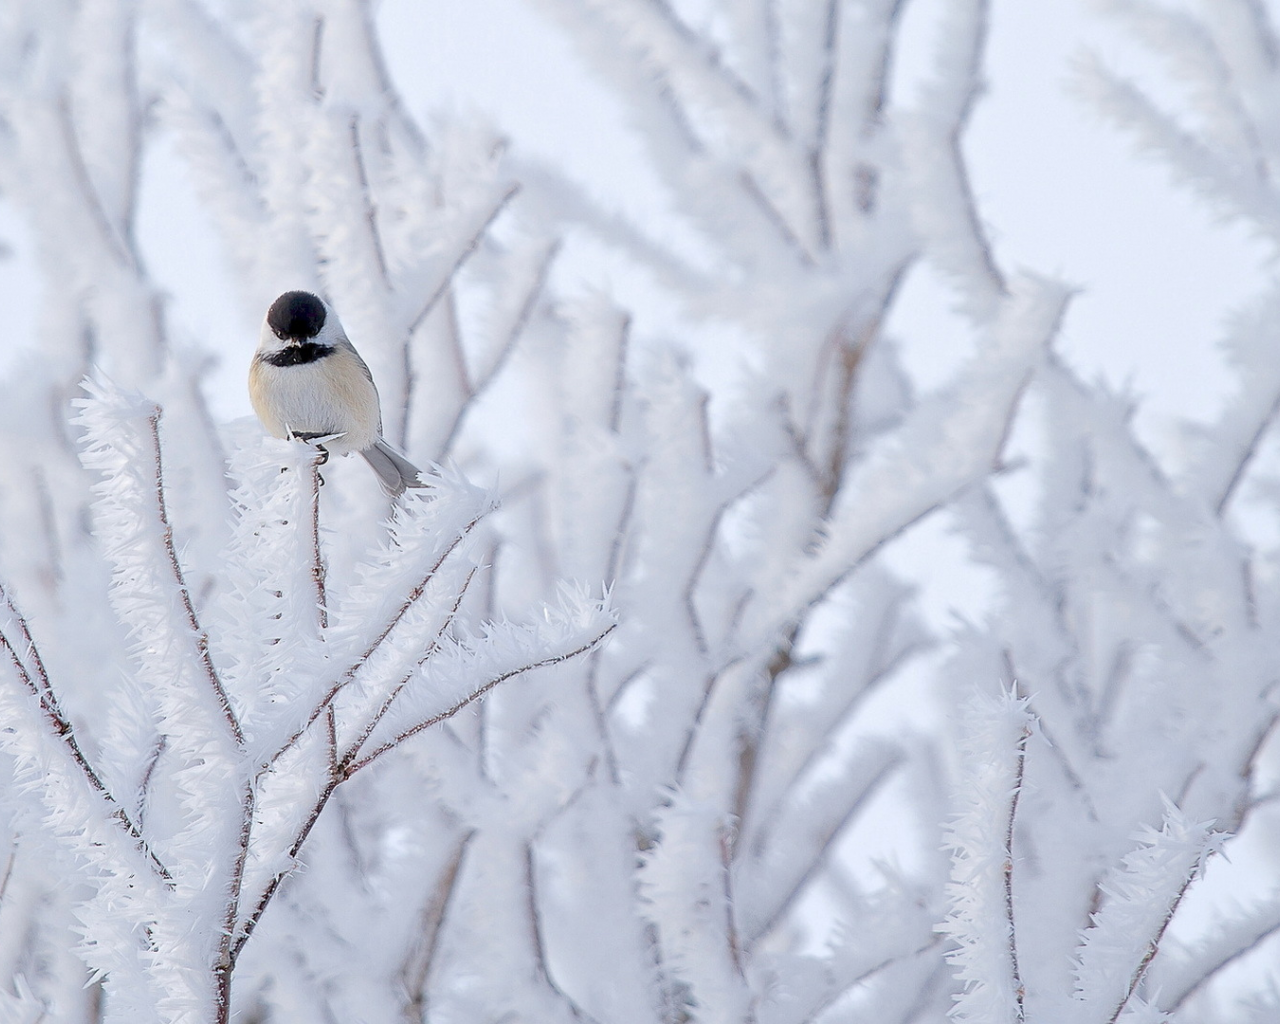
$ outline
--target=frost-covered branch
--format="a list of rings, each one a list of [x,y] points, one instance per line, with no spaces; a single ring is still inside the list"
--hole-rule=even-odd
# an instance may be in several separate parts
[[[18,678],[38,703],[50,732],[64,747],[90,788],[111,806],[110,816],[119,823],[143,852],[161,878],[170,884],[173,877],[148,844],[139,826],[111,792],[81,747],[72,724],[61,708],[44,664],[25,619],[16,607],[6,588],[0,584],[0,599],[3,603],[4,624],[0,628],[0,645]],[[5,872],[6,882],[12,865],[12,857]]]
[[[958,795],[960,810],[948,830],[947,844],[952,851],[951,912],[940,927],[959,947],[947,955],[964,987],[951,1014],[959,1020],[1025,1021],[1025,986],[1019,965],[1014,894],[1014,832],[1023,780],[1027,740],[1033,726],[1024,701],[1011,693],[997,699],[973,698],[959,739],[966,758]]]

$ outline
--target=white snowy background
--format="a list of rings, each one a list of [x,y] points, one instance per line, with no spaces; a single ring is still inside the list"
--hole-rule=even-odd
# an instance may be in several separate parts
[[[1280,627],[1275,264],[1280,184],[1280,60],[1248,19],[1280,16],[1265,0],[1088,3],[1083,0],[842,0],[844,69],[872,66],[855,26],[892,25],[884,134],[843,135],[830,159],[880,167],[884,215],[837,208],[822,260],[804,260],[717,190],[749,174],[787,220],[807,184],[699,61],[763,9],[778,12],[799,137],[812,84],[817,0],[418,0],[15,2],[0,18],[10,65],[0,97],[0,297],[7,462],[0,460],[0,629],[14,669],[0,697],[7,774],[0,776],[0,1021],[771,1021],[1273,1021],[1280,1018],[1274,750]],[[389,523],[362,466],[331,466],[321,495],[305,454],[262,440],[242,385],[266,299],[289,287],[324,287],[380,378],[389,432],[420,461],[448,457],[426,503],[409,501]],[[49,211],[84,182],[54,173],[43,99],[71,95],[88,179],[146,268],[116,294]],[[137,87],[149,102],[134,205],[119,197],[109,55],[121,25],[137,25]],[[692,174],[645,83],[669,82],[713,158]],[[1133,83],[1187,129],[1155,144],[1100,68]],[[386,146],[362,150],[374,215],[356,207],[346,125],[352,111]],[[212,154],[226,130],[255,174],[229,186]],[[191,11],[212,11],[241,56],[205,48]],[[158,295],[166,341],[150,350],[130,330]],[[111,795],[99,800],[67,743],[71,725]],[[396,103],[388,103],[362,45],[376,38]],[[934,173],[954,128],[965,174]],[[315,557],[327,564],[326,622],[316,620]],[[444,297],[422,325],[412,315],[438,281]],[[835,111],[853,110],[851,80],[837,76]],[[325,59],[308,68],[315,23],[324,22]],[[853,356],[844,392],[835,368],[837,343]]]

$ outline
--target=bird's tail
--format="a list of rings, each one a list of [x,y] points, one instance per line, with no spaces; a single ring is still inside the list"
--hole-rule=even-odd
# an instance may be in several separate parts
[[[384,491],[392,497],[398,496],[407,488],[417,488],[426,486],[418,469],[404,457],[390,447],[384,439],[379,438],[372,447],[362,450],[361,454],[375,472]]]

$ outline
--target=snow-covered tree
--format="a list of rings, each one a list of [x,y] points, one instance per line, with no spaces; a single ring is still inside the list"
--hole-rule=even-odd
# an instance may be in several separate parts
[[[948,2],[927,87],[899,97],[890,86],[903,0],[539,0],[626,105],[695,247],[654,238],[471,120],[415,118],[388,72],[368,0],[13,0],[0,11],[0,190],[26,217],[45,277],[38,352],[13,369],[0,400],[0,737],[1,741],[0,1012],[16,1021],[771,1021],[1241,1019],[1217,979],[1280,928],[1270,877],[1244,874],[1250,907],[1223,898],[1218,851],[1266,846],[1277,590],[1259,508],[1275,510],[1264,448],[1279,399],[1271,295],[1238,316],[1230,341],[1242,395],[1178,465],[1149,453],[1132,428],[1132,403],[1082,379],[1052,348],[1070,289],[1046,277],[1008,271],[971,195],[961,140],[980,91],[988,6],[980,0]],[[434,470],[429,488],[389,505],[365,471],[209,413],[206,348],[181,344],[136,232],[144,155],[158,144],[174,147],[217,228],[245,308],[259,311],[287,287],[319,290],[336,307],[379,381],[387,436]],[[1098,63],[1081,73],[1106,110],[1161,151],[1216,207],[1273,237],[1280,46],[1259,2],[1207,0],[1201,15],[1130,4],[1122,11],[1190,83],[1196,121],[1181,123]],[[923,519],[946,512],[1000,582],[996,611],[952,636],[932,636],[881,553]],[[939,387],[912,380],[886,322],[920,266],[946,282],[975,339],[971,356]],[[607,251],[685,334],[661,336],[648,309],[575,285],[571,268]],[[891,832],[908,858],[870,874],[849,869],[860,839]],[[1270,975],[1258,963],[1227,994],[1273,1016]],[[868,713],[879,703],[952,707],[909,730]],[[1037,518],[1012,514],[1001,487],[1016,472],[1036,481]],[[934,644],[950,655],[927,682],[903,669]],[[1010,433],[1038,422],[1022,467],[1004,459]],[[740,352],[731,372],[699,359],[714,345]]]

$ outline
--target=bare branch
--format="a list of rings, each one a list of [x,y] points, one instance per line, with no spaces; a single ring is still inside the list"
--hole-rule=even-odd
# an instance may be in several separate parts
[[[531,318],[539,297],[545,287],[551,266],[560,250],[560,244],[557,240],[547,246],[539,262],[537,271],[505,339],[487,369],[467,386],[467,400],[459,406],[449,430],[440,446],[441,451],[448,451],[452,446],[467,413],[474,405],[477,398],[487,390],[509,359]]]
[[[1263,439],[1280,412],[1280,393],[1278,393],[1263,415],[1259,418],[1254,430],[1233,462],[1231,473],[1213,502],[1215,515],[1221,518],[1256,454]]]
[[[770,224],[787,244],[801,264],[808,269],[812,269],[817,265],[814,256],[791,226],[773,201],[769,198],[761,187],[755,175],[749,169],[742,169],[737,177],[738,183],[746,195],[758,208]]]
[[[412,334],[447,292],[457,273],[475,251],[493,223],[520,190],[520,185],[513,184],[509,186],[491,210],[486,218],[457,255],[453,263],[441,278],[436,287],[420,310],[409,323],[407,333]]]
[[[72,724],[62,711],[35,645],[31,638],[25,619],[17,609],[4,587],[0,585],[0,597],[16,622],[25,647],[37,668],[36,675],[32,675],[19,652],[5,634],[0,630],[0,645],[21,681],[36,699],[54,735],[61,741],[91,788],[110,804],[110,816],[123,827],[131,839],[142,851],[165,883],[172,885],[173,877],[151,848],[140,829],[123,806],[110,791],[78,743]]]
[[[822,1001],[808,1013],[804,1020],[804,1024],[814,1024],[823,1017],[826,1012],[847,993],[854,988],[865,984],[881,973],[907,959],[921,956],[934,950],[941,945],[943,939],[939,936],[915,949],[893,954],[867,968],[851,978],[845,979],[838,985],[833,987]],[[946,963],[939,963],[934,974],[944,972],[948,969]],[[903,1020],[913,1020],[914,1016],[908,1016]]]
[[[231,983],[235,965],[234,942],[254,821],[256,800],[253,780],[246,780],[242,794],[241,807],[241,821],[236,850],[229,883],[222,928],[219,937],[217,957],[213,966],[218,983],[218,1007],[220,1018],[229,1020]]]
[[[9,855],[6,861],[5,869],[1,878],[0,876],[0,905],[2,905],[11,879],[17,856],[17,845],[15,841],[11,847]]]
[[[167,509],[159,428],[161,413],[158,406],[148,418],[152,448],[157,516],[162,528],[162,539],[169,569],[177,588],[198,659],[229,729],[238,747],[244,748],[245,736],[222,682],[213,664],[210,652],[208,634],[201,627],[176,551],[172,526]]]
[[[1257,926],[1251,929],[1240,928],[1244,933],[1237,944],[1220,952],[1206,964],[1196,965],[1194,970],[1183,969],[1174,977],[1167,979],[1172,990],[1161,1003],[1166,1013],[1174,1014],[1190,999],[1212,981],[1226,968],[1251,953],[1280,931],[1280,916],[1273,905]]]
[[[840,13],[839,0],[827,0],[823,37],[822,58],[822,69],[820,74],[816,115],[816,136],[809,158],[815,214],[819,229],[819,241],[823,249],[830,249],[833,236],[825,170],[835,72],[835,59]]]
[[[124,236],[107,212],[87,166],[81,146],[69,97],[65,91],[59,94],[57,102],[57,114],[70,169],[77,181],[91,220],[95,223],[105,246],[124,267],[134,271],[139,269],[136,255],[128,238]]]
[[[815,837],[814,850],[809,856],[806,868],[794,881],[745,943],[748,952],[755,950],[796,904],[821,869],[825,866],[829,852],[846,827],[902,764],[904,759],[900,753],[887,759],[870,779],[866,780],[861,790],[836,819],[828,824],[820,836]]]
[[[364,157],[360,128],[360,116],[357,114],[352,117],[349,128],[351,139],[353,157],[364,208],[364,217],[371,246],[382,284],[388,291],[392,286],[389,269],[377,217],[377,208],[367,170]]]
[[[484,696],[501,682],[532,670],[571,660],[596,646],[617,627],[612,624],[599,635],[577,649],[541,660],[504,673],[488,681],[448,709],[404,731],[360,760],[344,765],[335,763],[334,768],[289,849],[287,860],[293,864],[329,800],[341,783],[407,739],[445,721]],[[240,926],[239,933],[230,944],[230,961],[233,966],[245,944],[252,935],[283,880],[292,871],[291,867],[278,871],[265,886],[253,910]],[[264,772],[270,768],[270,764],[262,768]],[[284,749],[292,746],[294,739]]]
[[[447,709],[405,730],[370,753],[346,766],[345,777],[349,777],[368,765],[406,740],[452,717],[469,705],[480,699],[502,682],[537,669],[565,662],[591,650],[605,639],[616,628],[616,624],[611,624],[603,632],[583,645],[571,651],[551,656],[506,672],[492,678]]]
[[[403,1010],[404,1024],[427,1024],[429,1005],[427,989],[444,926],[456,889],[464,858],[476,831],[472,829],[463,834],[440,875],[433,893],[422,913],[418,944],[401,968],[400,975],[409,997]]]
[[[591,1024],[600,1024],[597,1020],[587,1012],[561,988],[552,975],[546,953],[538,904],[539,895],[532,841],[524,843],[525,887],[527,895],[526,911],[537,972],[540,979],[565,1005],[575,1020]]]
[[[139,830],[145,827],[145,815],[152,779],[156,768],[163,754],[167,748],[168,736],[160,735],[155,744],[139,784],[139,794],[136,818]]]
[[[326,567],[322,555],[320,539],[320,494],[321,480],[319,468],[326,455],[319,451],[311,463],[311,518],[312,566],[311,573],[316,593],[316,605],[319,631],[323,633],[329,626],[326,587]]]
[[[468,523],[445,549],[359,656],[354,659],[340,677],[330,685],[324,696],[310,713],[307,719],[259,768],[259,777],[277,763],[286,752],[293,748],[310,727],[328,708],[341,690],[354,680],[359,671],[423,594],[445,561],[454,553],[483,517],[484,512]]]
[[[1183,882],[1162,921],[1156,933],[1149,941],[1145,952],[1129,981],[1126,992],[1108,1019],[1106,1024],[1116,1024],[1141,982],[1160,947],[1164,935],[1179,907],[1182,900],[1191,884],[1198,876],[1198,872],[1193,872]]]
[[[1025,987],[1021,977],[1016,936],[1013,885],[1013,868],[1014,864],[1013,843],[1017,813],[1024,778],[1027,742],[1031,733],[1029,727],[1024,726],[1016,748],[1016,768],[1005,833],[1005,858],[1003,873],[1005,912],[1008,928],[1008,943],[1013,992],[1015,999],[1017,1020],[1025,1021]]]
[[[453,604],[422,655],[415,664],[390,691],[378,709],[371,717],[341,757],[336,760],[335,767],[340,771],[354,760],[365,743],[422,666],[440,649],[442,639],[453,623],[461,605],[479,569],[474,566],[469,572],[458,592]],[[329,704],[329,710],[332,718],[333,705]]]

